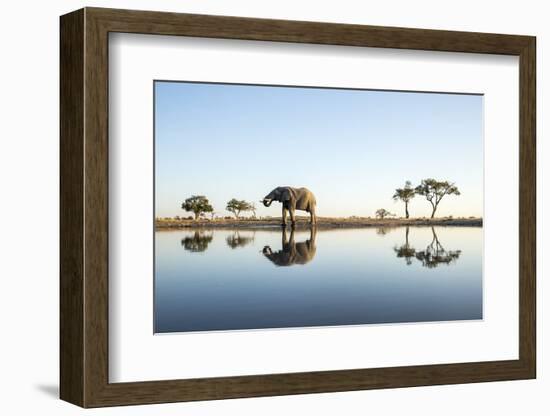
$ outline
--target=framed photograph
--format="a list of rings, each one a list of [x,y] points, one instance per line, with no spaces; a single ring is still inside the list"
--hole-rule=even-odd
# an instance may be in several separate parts
[[[526,379],[536,377],[535,290],[536,215],[535,138],[535,37],[91,8],[61,16],[61,365],[60,398],[83,407],[92,407]]]

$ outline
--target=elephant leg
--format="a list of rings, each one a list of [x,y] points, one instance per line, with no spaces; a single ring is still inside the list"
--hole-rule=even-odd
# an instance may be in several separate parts
[[[310,210],[310,221],[312,225],[316,224],[317,220],[316,221],[316,216],[315,209],[313,208],[311,209]]]
[[[292,226],[295,226],[295,209],[292,207],[289,209],[291,221]]]
[[[286,226],[287,209],[286,208],[283,204],[282,211],[282,225],[285,226]]]

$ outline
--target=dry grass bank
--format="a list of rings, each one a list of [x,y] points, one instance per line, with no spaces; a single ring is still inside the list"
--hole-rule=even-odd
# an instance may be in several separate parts
[[[317,228],[351,228],[374,227],[421,226],[465,226],[482,227],[482,218],[460,218],[446,217],[430,219],[431,218],[392,218],[380,219],[365,217],[333,218],[326,217],[317,217]],[[274,217],[258,219],[248,218],[238,219],[216,219],[212,220],[204,219],[195,220],[183,219],[174,219],[158,218],[155,223],[156,230],[168,229],[189,228],[263,228],[280,227],[282,219]],[[309,227],[309,217],[297,217],[297,221],[296,228],[302,228]]]

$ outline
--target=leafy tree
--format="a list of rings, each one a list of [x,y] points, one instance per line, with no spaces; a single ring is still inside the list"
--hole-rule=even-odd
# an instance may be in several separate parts
[[[416,195],[415,189],[411,185],[411,181],[406,181],[404,188],[397,188],[392,198],[396,201],[400,200],[405,203],[405,216],[408,220],[409,216],[408,205],[411,200]]]
[[[461,195],[455,184],[447,181],[438,181],[432,178],[428,178],[423,180],[415,189],[416,194],[424,196],[430,203],[432,207],[432,211],[431,218],[434,218],[438,206],[445,195]]]
[[[205,196],[201,196],[194,195],[185,200],[182,204],[182,209],[188,212],[193,212],[195,216],[195,220],[198,220],[200,215],[204,213],[213,212],[213,207]]]
[[[239,219],[239,216],[241,212],[245,211],[249,211],[252,209],[251,204],[243,200],[238,200],[234,198],[227,202],[226,210],[233,213],[235,215],[236,219]]]
[[[383,219],[389,216],[394,216],[396,215],[392,213],[383,208],[376,210],[376,217],[382,219]]]

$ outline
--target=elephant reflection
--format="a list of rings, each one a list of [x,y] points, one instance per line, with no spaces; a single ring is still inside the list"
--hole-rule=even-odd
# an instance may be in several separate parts
[[[254,235],[252,236],[244,236],[239,233],[239,231],[236,231],[235,233],[226,237],[226,242],[229,247],[231,247],[231,249],[235,249],[239,247],[243,247],[253,242],[254,240]]]
[[[296,243],[294,239],[294,229],[291,227],[290,236],[290,240],[287,241],[287,232],[286,228],[282,228],[282,249],[276,252],[272,251],[271,246],[265,246],[262,251],[263,255],[277,266],[291,266],[297,264],[305,264],[309,262],[314,258],[316,251],[316,246],[315,242],[316,238],[316,230],[314,226],[310,230],[310,237],[306,241]]]
[[[409,245],[409,227],[406,228],[405,244],[400,247],[393,248],[398,258],[405,258],[406,264],[411,265],[414,258],[419,261],[420,261],[423,267],[431,268],[435,268],[442,264],[450,265],[450,264],[455,263],[461,254],[461,250],[446,251],[440,242],[433,226],[431,227],[432,235],[432,240],[425,250],[417,250]]]
[[[181,241],[181,245],[187,250],[191,252],[203,252],[207,249],[209,244],[213,241],[213,234],[211,233],[207,234],[202,231],[195,231],[193,235],[188,236],[184,237]]]

